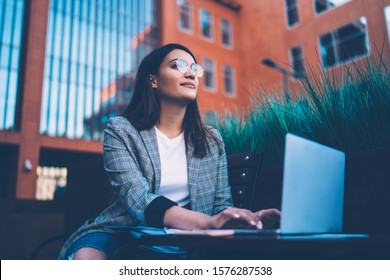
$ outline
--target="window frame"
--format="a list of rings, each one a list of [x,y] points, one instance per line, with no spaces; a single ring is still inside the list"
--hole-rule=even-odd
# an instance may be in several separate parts
[[[214,14],[209,11],[203,8],[202,8],[200,9],[199,10],[199,22],[200,32],[201,38],[205,40],[210,42],[214,42],[215,40],[214,22]],[[202,13],[203,11],[208,13],[210,16],[210,31],[211,35],[212,36],[208,37],[203,34],[202,21]]]
[[[320,12],[317,12],[316,9],[316,1],[318,0],[314,0],[312,1],[313,5],[313,10],[314,14],[318,16],[333,10],[342,6],[349,2],[353,1],[351,0],[345,0],[345,2],[337,6],[332,7],[328,8],[329,0],[325,0],[327,4],[327,8],[324,10]]]
[[[233,25],[231,21],[223,17],[221,17],[220,20],[220,25],[221,45],[225,47],[225,48],[232,49],[234,48],[233,31]],[[223,27],[224,25],[223,23],[224,21],[228,23],[230,28],[229,29],[229,34],[230,42],[229,44],[225,44],[223,41],[224,35],[223,37],[224,31]]]
[[[337,67],[341,65],[347,64],[363,57],[371,54],[371,51],[369,39],[369,33],[367,21],[366,17],[362,16],[364,17],[359,17],[359,18],[345,24],[329,31],[319,35],[317,38],[319,48],[321,57],[321,62],[322,66],[326,69]],[[339,55],[339,51],[338,53],[336,47],[337,49],[338,44],[333,44],[335,41],[338,43],[340,39],[335,39],[333,38],[337,37],[335,33],[337,31],[341,28],[346,26],[354,22],[363,19],[364,19],[366,23],[365,28],[365,45],[367,52],[363,54],[351,57],[343,61],[340,60]],[[332,44],[334,53],[335,63],[332,65],[325,65],[324,62],[324,58],[321,51],[322,44],[321,43],[321,37],[322,37],[327,34],[330,34],[332,38]]]
[[[390,4],[384,7],[384,14],[386,25],[388,37],[389,42],[390,44]],[[386,11],[388,11],[388,18],[386,12]]]
[[[185,32],[191,34],[193,34],[194,30],[194,8],[193,3],[189,2],[190,1],[183,0],[184,2],[184,4],[182,5],[177,5],[178,9],[177,16],[178,16],[177,20],[178,28],[180,31]],[[190,28],[186,28],[181,26],[181,13],[182,9],[180,8],[185,4],[187,4],[190,6],[190,15],[189,13],[190,19]]]
[[[297,12],[297,21],[295,22],[291,25],[289,23],[289,12],[290,10],[288,6],[287,5],[287,1],[289,0],[284,0],[285,17],[286,21],[287,28],[290,29],[294,28],[299,25],[301,21],[300,22],[299,5],[299,1],[297,0],[293,0],[295,1],[295,5]]]
[[[305,74],[306,72],[305,62],[304,55],[304,46],[302,44],[298,44],[289,48],[289,53],[291,65],[292,68],[294,72]],[[297,71],[294,66],[294,59],[293,52],[292,52],[294,48],[300,48],[301,52],[301,59],[303,71]],[[294,76],[293,79],[296,79]]]
[[[235,98],[237,96],[236,81],[236,71],[234,67],[230,65],[226,64],[223,64],[222,66],[223,80],[223,87],[224,95],[231,98]],[[233,92],[231,92],[227,91],[226,86],[226,68],[229,68],[231,71],[231,78],[232,88]]]
[[[205,71],[203,78],[202,77],[203,81],[202,84],[205,90],[209,92],[216,93],[217,91],[217,73],[216,68],[217,70],[217,64],[215,60],[207,57],[203,57],[202,59],[202,63],[204,68],[204,73]],[[206,73],[208,69],[206,68],[207,62],[205,61],[207,61],[211,62],[212,66],[212,79],[213,85],[211,86],[206,85]]]

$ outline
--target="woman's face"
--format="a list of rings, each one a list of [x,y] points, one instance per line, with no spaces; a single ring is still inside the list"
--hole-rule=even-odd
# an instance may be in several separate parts
[[[158,74],[155,77],[152,82],[152,86],[157,90],[161,102],[168,102],[183,106],[187,105],[195,100],[199,83],[198,79],[189,67],[185,73],[179,71],[176,65],[176,60],[180,58],[186,61],[189,66],[195,63],[195,61],[189,53],[179,49],[175,49],[166,56],[160,66]]]

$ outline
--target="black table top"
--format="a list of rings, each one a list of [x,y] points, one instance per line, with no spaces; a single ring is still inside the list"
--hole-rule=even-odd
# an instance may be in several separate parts
[[[143,245],[165,245],[185,247],[190,252],[190,257],[196,259],[390,259],[390,236],[347,235],[337,234],[335,235],[310,235],[276,236],[240,235],[235,236],[217,237],[198,235],[150,235],[140,236],[140,243]]]

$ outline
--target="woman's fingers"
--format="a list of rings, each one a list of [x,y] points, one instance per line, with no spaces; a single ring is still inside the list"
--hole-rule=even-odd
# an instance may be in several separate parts
[[[259,229],[271,227],[277,223],[280,219],[281,212],[277,209],[273,208],[269,209],[264,209],[254,213],[247,209],[235,208],[231,207],[226,209],[212,218],[213,221],[211,227],[214,228],[232,228],[242,226],[247,226],[257,228]]]
[[[248,210],[244,209],[238,209],[240,213],[241,218],[240,216],[241,221],[243,221],[250,225],[254,227],[260,227],[261,229],[261,225],[259,225],[260,220],[258,215]]]
[[[277,209],[275,208],[271,208],[269,209],[264,209],[257,212],[256,213],[259,218],[260,219],[264,217],[271,217],[271,216],[275,217],[279,217],[281,216],[281,212]]]
[[[264,209],[259,211],[255,213],[259,218],[262,222],[265,228],[269,228],[273,226],[279,221],[280,221],[281,212],[277,209],[273,208],[269,209]]]
[[[243,224],[254,227],[258,228],[262,228],[262,224],[258,215],[246,209],[236,208],[227,208],[219,214],[217,215],[220,215],[220,222],[223,224],[219,224],[219,226],[228,227],[235,227],[239,225],[239,224]]]

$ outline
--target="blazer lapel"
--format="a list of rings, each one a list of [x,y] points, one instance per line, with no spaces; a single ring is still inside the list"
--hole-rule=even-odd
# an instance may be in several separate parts
[[[193,147],[189,145],[188,147],[187,154],[187,165],[188,179],[188,183],[190,195],[191,209],[196,211],[197,207],[196,202],[198,201],[197,196],[198,191],[197,186],[198,188],[197,182],[200,164],[200,159],[193,156]]]
[[[156,132],[154,127],[152,127],[152,128],[148,130],[144,130],[140,131],[143,141],[145,145],[153,166],[155,177],[154,183],[152,187],[152,192],[154,193],[159,189],[161,180],[161,166],[158,147]]]

